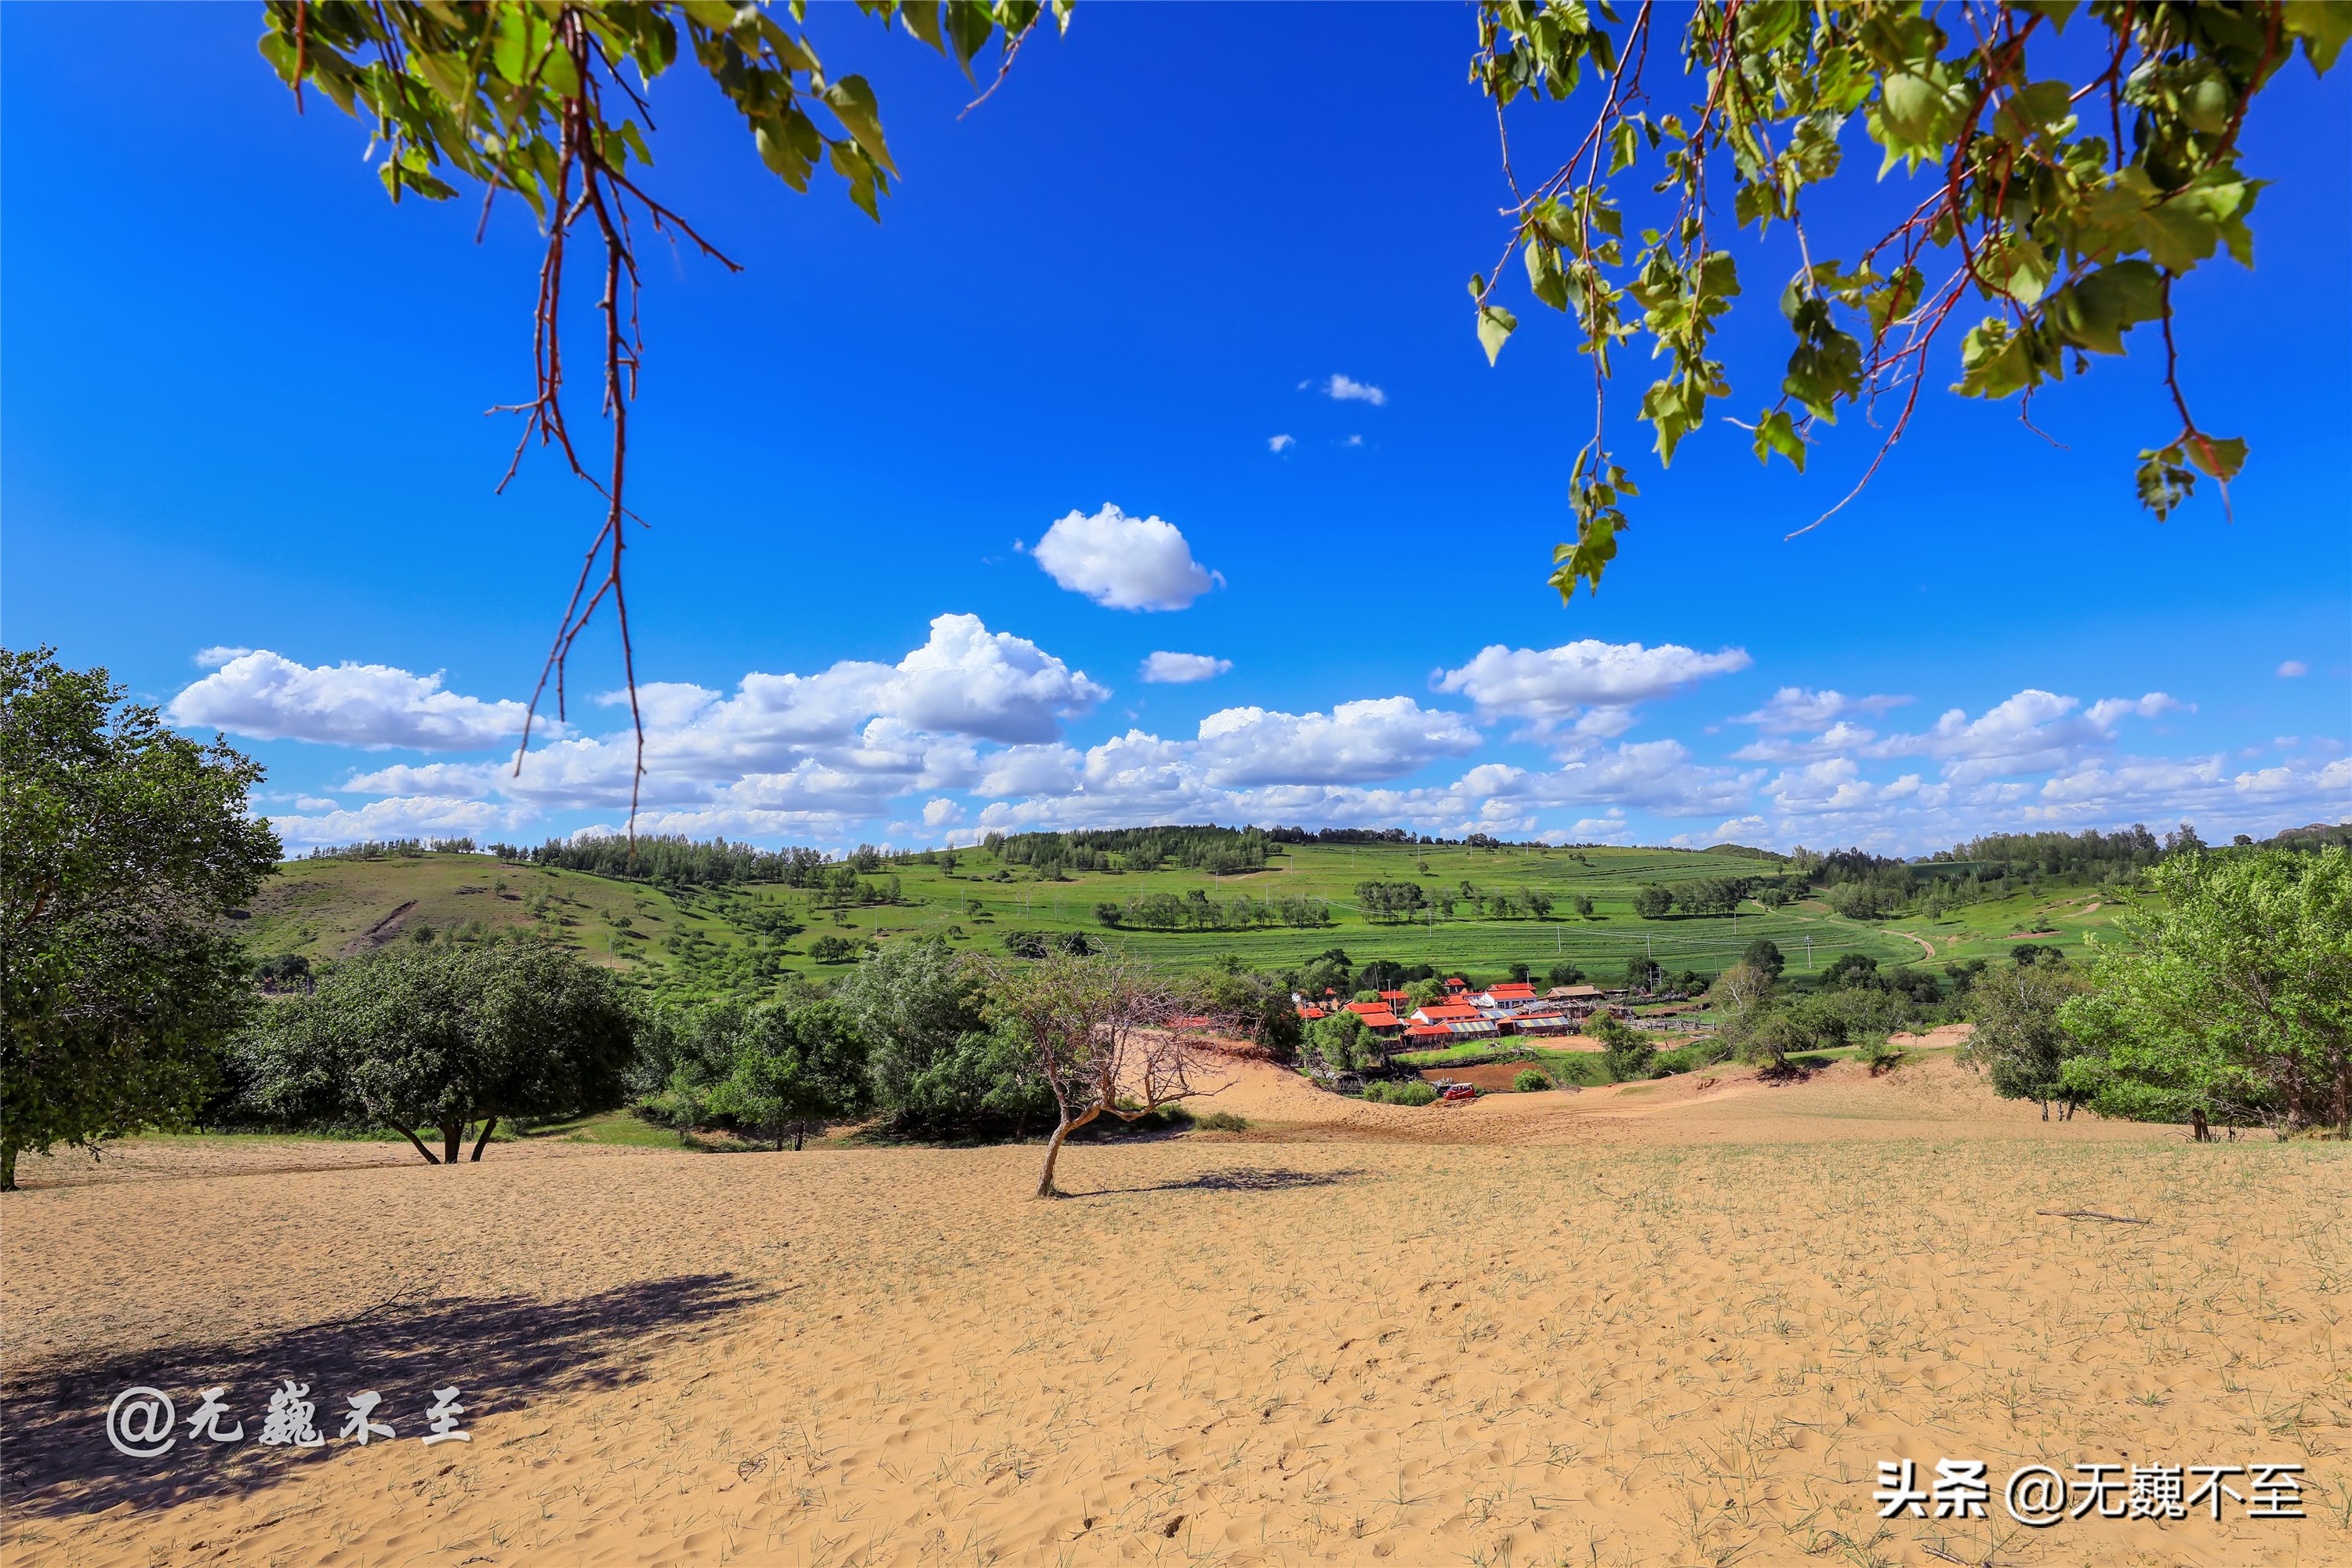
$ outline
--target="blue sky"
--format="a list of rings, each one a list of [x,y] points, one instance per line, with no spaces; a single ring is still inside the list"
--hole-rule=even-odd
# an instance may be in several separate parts
[[[1741,431],[1711,425],[1660,472],[1621,379],[1613,438],[1643,491],[1603,592],[1564,607],[1544,582],[1591,394],[1560,321],[1535,307],[1494,369],[1475,343],[1463,281],[1501,248],[1492,116],[1464,79],[1471,24],[1461,7],[1095,6],[1032,47],[985,107],[936,55],[840,7],[814,19],[830,64],[870,76],[905,179],[874,226],[831,184],[797,196],[761,171],[737,121],[683,71],[656,88],[656,186],[744,265],[742,274],[649,248],[646,371],[634,420],[632,608],[654,728],[644,827],[824,846],[967,840],[989,826],[1252,820],[1622,842],[1853,844],[1918,853],[1989,828],[2195,823],[2209,836],[2352,816],[2352,544],[2341,478],[2352,241],[2352,77],[2290,66],[2248,124],[2258,270],[2210,265],[2182,288],[2181,360],[2202,425],[2253,444],[2230,522],[2209,495],[2158,525],[2131,498],[2133,455],[2176,427],[2151,365],[2107,361],[2038,400],[2039,438],[2008,407],[1931,396],[1868,492],[1824,529],[1786,541],[1857,478],[1874,448],[1858,419],[1828,433],[1807,477],[1755,466]],[[481,412],[526,391],[537,236],[511,201],[474,245],[477,203],[390,205],[361,160],[364,131],[319,101],[301,118],[256,53],[257,8],[12,6],[0,12],[5,382],[0,384],[0,616],[9,647],[47,642],[269,764],[261,801],[290,847],[420,833],[531,839],[625,819],[627,753],[610,623],[583,642],[569,731],[510,777],[511,732],[597,514],[593,497],[541,457],[495,496],[515,428]],[[1748,294],[1726,342],[1738,416],[1767,403],[1787,348],[1771,300],[1794,260],[1782,234],[1737,244]],[[1815,214],[1817,244],[1860,233],[1881,202],[1865,167]],[[1579,110],[1534,107],[1515,133],[1529,163],[1580,125]]]

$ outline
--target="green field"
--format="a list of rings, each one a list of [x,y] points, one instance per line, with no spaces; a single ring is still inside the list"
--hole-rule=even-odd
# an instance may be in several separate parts
[[[772,984],[790,972],[821,978],[842,971],[812,959],[810,943],[829,935],[855,943],[937,933],[961,948],[1001,953],[1008,932],[1078,931],[1154,964],[1192,970],[1233,958],[1253,968],[1285,968],[1339,947],[1359,966],[1375,958],[1497,978],[1515,962],[1542,971],[1564,960],[1600,978],[1622,974],[1628,960],[1650,955],[1672,972],[1717,973],[1759,935],[1780,944],[1795,976],[1853,952],[1894,963],[1982,956],[2007,952],[2012,934],[2049,928],[2075,949],[2112,919],[2114,905],[2083,915],[2090,898],[2021,898],[1961,909],[1935,922],[1898,918],[1874,924],[1844,920],[1811,900],[1771,911],[1750,900],[1735,915],[1637,918],[1631,899],[1641,885],[1770,871],[1772,864],[1717,851],[1301,846],[1275,855],[1265,870],[1219,877],[1181,869],[1075,872],[1051,881],[979,849],[958,850],[956,869],[916,857],[887,860],[863,879],[878,890],[897,878],[898,901],[833,908],[820,894],[774,884],[680,889],[456,853],[372,860],[322,859],[289,861],[254,904],[243,931],[256,953],[299,952],[317,960],[339,958],[431,930],[435,941],[529,928],[663,987],[700,992]],[[1328,926],[1171,931],[1107,929],[1095,916],[1096,905],[1162,891],[1183,899],[1196,889],[1210,898],[1313,898],[1328,910]],[[1422,915],[1410,923],[1368,921],[1356,902],[1356,885],[1370,880],[1551,895],[1550,919]],[[1594,901],[1591,918],[1572,913],[1577,896]]]

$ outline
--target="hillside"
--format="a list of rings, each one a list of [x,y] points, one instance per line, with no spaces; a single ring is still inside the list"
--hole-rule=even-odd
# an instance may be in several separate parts
[[[1296,965],[1336,946],[1360,965],[1375,958],[1497,977],[1517,962],[1541,972],[1563,961],[1612,978],[1646,954],[1674,972],[1717,973],[1759,935],[1778,942],[1797,975],[1853,951],[1893,963],[2005,954],[2021,935],[2076,948],[2114,918],[2113,904],[2047,892],[1959,908],[1937,920],[1847,921],[1811,900],[1771,911],[1750,899],[1735,914],[1637,917],[1633,899],[1644,884],[1672,888],[1769,868],[1739,855],[1651,849],[1305,845],[1274,853],[1265,868],[1229,876],[1185,869],[1038,871],[977,848],[957,851],[952,868],[937,857],[892,858],[837,888],[664,886],[470,855],[438,853],[376,860],[316,859],[288,862],[252,907],[244,932],[257,955],[297,952],[317,961],[350,956],[394,941],[459,940],[499,930],[534,929],[661,989],[700,993],[772,984],[787,973],[839,973],[810,950],[828,936],[849,949],[913,934],[940,934],[960,947],[1002,952],[1008,933],[1082,931],[1152,962],[1194,969],[1232,957],[1255,968]],[[1199,930],[1139,930],[1129,911],[1157,895],[1236,910],[1244,895],[1266,912],[1328,922]],[[1366,881],[1445,890],[1457,900],[1450,916],[1429,905],[1407,918],[1369,918],[1356,889]],[[1118,905],[1121,925],[1107,928],[1097,910]],[[1551,902],[1547,915],[1530,913],[1530,892]]]

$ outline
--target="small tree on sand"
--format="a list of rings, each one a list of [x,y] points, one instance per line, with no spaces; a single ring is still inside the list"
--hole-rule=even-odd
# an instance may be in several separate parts
[[[1018,1037],[1030,1053],[1035,1072],[1054,1095],[1058,1115],[1041,1171],[1037,1197],[1058,1197],[1055,1178],[1057,1158],[1070,1133],[1107,1114],[1129,1122],[1197,1093],[1198,1047],[1170,1026],[1181,1009],[1179,993],[1139,965],[1118,956],[1079,956],[1049,948],[1044,957],[1027,962],[979,960],[988,990],[983,1008],[992,1022]]]

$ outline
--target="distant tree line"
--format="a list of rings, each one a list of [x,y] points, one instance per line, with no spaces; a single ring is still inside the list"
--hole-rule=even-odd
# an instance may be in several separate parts
[[[341,846],[313,847],[307,858],[370,860],[420,858],[429,853],[471,854],[479,852],[480,846],[470,836],[426,839],[414,838],[362,841]]]
[[[1322,900],[1307,897],[1276,896],[1263,899],[1245,894],[1225,899],[1212,899],[1205,889],[1192,888],[1182,896],[1164,891],[1138,895],[1122,904],[1107,900],[1095,904],[1095,916],[1103,926],[1158,931],[1237,931],[1268,927],[1317,928],[1333,923],[1328,906]]]
[[[802,846],[770,851],[718,838],[704,842],[676,835],[645,835],[634,839],[614,835],[549,840],[532,850],[504,844],[491,844],[490,851],[505,860],[578,871],[608,878],[683,886],[719,886],[736,883],[773,883],[798,888],[812,887],[833,860],[829,854]],[[870,852],[871,864],[857,868],[869,871],[881,863],[878,852]]]
[[[1147,873],[1170,867],[1225,876],[1263,869],[1266,862],[1268,837],[1255,828],[1239,829],[1205,826],[1027,833],[1009,836],[991,832],[982,841],[984,847],[1005,865],[1028,865],[1050,879],[1056,871],[1120,869]]]

